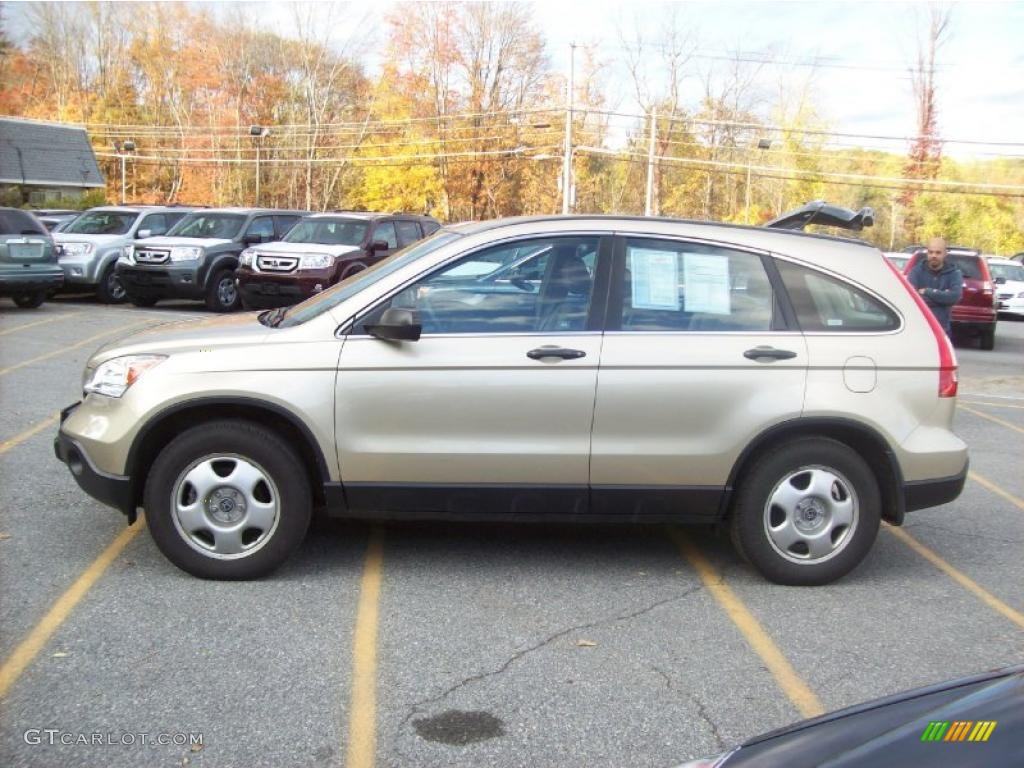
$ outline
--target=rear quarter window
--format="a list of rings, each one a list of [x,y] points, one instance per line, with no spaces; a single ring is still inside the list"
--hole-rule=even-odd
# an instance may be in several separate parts
[[[827,332],[846,333],[883,332],[897,329],[900,324],[899,316],[889,307],[857,287],[817,271],[780,260],[776,263],[801,328],[805,332]]]

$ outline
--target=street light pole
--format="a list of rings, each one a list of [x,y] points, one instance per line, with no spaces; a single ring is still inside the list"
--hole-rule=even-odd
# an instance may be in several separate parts
[[[576,44],[572,43],[570,47],[570,61],[569,76],[567,84],[565,136],[563,154],[562,183],[562,211],[563,215],[570,213],[572,192],[572,121],[574,101],[574,59]]]
[[[654,174],[655,160],[656,113],[655,108],[652,108],[650,119],[650,130],[646,185],[645,200],[645,210],[644,215],[650,217],[653,213]]]
[[[114,147],[120,160],[121,182],[121,189],[120,204],[124,205],[126,202],[126,163],[127,153],[134,152],[135,148],[134,142],[130,140],[122,141],[114,141]]]
[[[745,205],[745,223],[751,224],[751,184],[752,156],[748,153]],[[771,145],[771,139],[762,138],[757,141],[756,148],[763,151],[769,149]]]
[[[260,204],[260,194],[261,174],[260,170],[261,154],[261,148],[263,139],[270,135],[270,129],[260,125],[251,125],[249,131],[255,142],[256,148],[255,177],[255,204],[258,208]]]

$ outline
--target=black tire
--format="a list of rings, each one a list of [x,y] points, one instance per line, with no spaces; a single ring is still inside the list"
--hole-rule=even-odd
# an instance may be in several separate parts
[[[118,304],[123,303],[128,299],[122,280],[116,273],[116,263],[110,263],[103,272],[96,290],[97,299],[102,303],[109,304]]]
[[[217,312],[229,312],[240,308],[240,293],[235,282],[234,270],[222,269],[212,275],[208,283],[205,302],[208,309]]]
[[[137,307],[143,308],[147,308],[155,306],[158,300],[157,298],[145,296],[134,296],[129,294],[127,297],[130,303]]]
[[[240,420],[221,420],[194,427],[175,438],[161,451],[149,472],[143,495],[148,528],[156,545],[171,562],[188,573],[201,578],[224,580],[254,579],[266,575],[282,564],[302,542],[309,526],[312,510],[312,495],[306,469],[295,451],[276,433],[254,423]],[[223,485],[206,487],[204,498],[199,498],[200,489],[189,482],[189,473],[196,467],[211,467],[218,478],[226,478]],[[258,493],[263,495],[258,500],[275,509],[272,522],[249,528],[249,507]],[[234,485],[226,479],[234,476],[240,461],[243,468],[255,469],[265,477],[246,493],[244,482]],[[218,521],[213,515],[225,513],[223,496],[249,498],[248,503],[230,502],[227,514],[242,514],[241,520]],[[187,532],[177,510],[181,504],[183,510],[201,505],[195,513],[196,527]],[[226,545],[218,555],[213,549],[220,546],[219,534],[230,544],[232,532],[237,530],[240,552]]]
[[[981,331],[979,338],[979,342],[981,350],[989,351],[993,350],[995,345],[995,327],[994,327]]]
[[[40,307],[45,301],[47,297],[47,291],[42,290],[29,293],[19,294],[13,296],[13,301],[19,308],[28,309],[34,309]]]
[[[735,549],[768,580],[784,585],[807,586],[827,584],[847,574],[863,560],[877,536],[881,514],[881,499],[876,478],[864,460],[846,444],[827,438],[799,438],[782,443],[759,455],[745,472],[731,510],[730,531]],[[826,481],[830,475],[837,481],[829,485],[830,500],[813,494],[809,485],[804,488],[809,492],[795,504],[810,520],[801,517],[800,524],[811,527],[809,535],[799,539],[784,553],[771,531],[785,530],[787,521],[796,517],[786,514],[782,506],[769,504],[776,491],[783,491],[784,481],[789,481],[794,501],[800,494],[800,484],[818,477]],[[834,504],[845,505],[852,500],[852,523],[832,528]],[[832,551],[815,558],[806,543],[813,539]]]

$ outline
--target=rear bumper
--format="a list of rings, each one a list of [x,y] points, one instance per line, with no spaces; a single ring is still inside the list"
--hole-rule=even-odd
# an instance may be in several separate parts
[[[134,490],[130,478],[122,476],[108,474],[96,468],[80,443],[59,430],[54,441],[54,451],[57,458],[68,467],[80,488],[93,498],[120,511],[128,516],[130,524],[135,518]],[[61,411],[61,425],[69,415],[81,403],[76,403]]]
[[[933,507],[948,503],[956,499],[961,493],[965,484],[969,467],[965,465],[964,469],[956,475],[949,477],[920,481],[904,482],[902,490],[906,512]]]
[[[41,270],[37,269],[33,270],[27,269],[22,272],[5,271],[0,276],[0,295],[9,296],[42,290],[53,290],[61,287],[64,282],[64,272],[56,266],[52,269]]]
[[[157,298],[203,298],[204,294],[198,271],[194,269],[182,269],[166,268],[160,269],[131,267],[120,265],[116,269],[129,296]]]

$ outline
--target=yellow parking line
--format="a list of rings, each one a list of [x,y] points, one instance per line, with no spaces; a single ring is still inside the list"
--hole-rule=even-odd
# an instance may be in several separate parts
[[[137,534],[143,526],[137,522],[120,533],[57,600],[49,611],[0,666],[0,698],[2,698],[41,651],[49,640],[89,590]]]
[[[957,404],[961,407],[968,405],[981,406],[1005,408],[1018,409],[1024,410],[1024,405],[1017,405],[1001,403],[981,402],[970,401],[965,403],[963,402]]]
[[[777,645],[741,600],[724,582],[714,567],[684,534],[675,529],[670,529],[672,537],[684,556],[695,569],[704,585],[714,597],[774,677],[779,686],[803,717],[812,717],[824,713],[824,708],[820,700],[796,671]]]
[[[40,362],[91,343],[99,339],[119,332],[146,326],[148,323],[141,324],[137,323],[125,325],[96,334],[78,342],[61,348],[52,352],[41,355],[0,370],[0,376],[1,376],[27,366]]]
[[[963,410],[987,420],[1023,434],[1024,434],[1024,428],[1021,427],[1004,420],[976,410],[960,404],[958,407]]]
[[[371,531],[366,554],[353,640],[353,677],[350,704],[346,768],[372,768],[375,760],[376,713],[376,684],[377,680],[376,659],[379,603],[382,575],[384,530],[375,526]]]
[[[973,471],[969,471],[969,477],[973,480],[981,485],[991,492],[1002,497],[1023,511],[1024,511],[1024,501],[998,486],[993,482]]]
[[[977,597],[988,606],[1024,630],[1024,615],[1003,602],[982,587],[965,574],[957,569],[932,550],[920,542],[903,529],[886,525],[886,529],[933,565]]]
[[[68,313],[55,315],[31,322],[19,325],[15,327],[0,331],[0,336],[9,334],[29,328],[75,316],[78,312],[70,312]]]
[[[37,423],[15,436],[0,443],[0,454],[5,453],[36,434],[50,426],[56,424],[61,414],[58,413]]]

